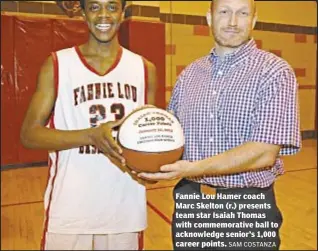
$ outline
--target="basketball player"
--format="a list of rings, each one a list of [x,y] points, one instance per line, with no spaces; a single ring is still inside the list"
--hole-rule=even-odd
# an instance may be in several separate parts
[[[281,156],[299,153],[301,146],[298,95],[298,83],[292,67],[283,59],[271,53],[257,48],[256,43],[252,36],[252,31],[256,23],[257,15],[254,0],[214,0],[207,16],[215,41],[215,46],[210,53],[190,64],[180,75],[174,88],[168,109],[173,111],[180,121],[185,133],[186,143],[182,161],[161,167],[161,173],[139,173],[140,177],[158,180],[181,179],[174,188],[175,205],[186,203],[197,203],[197,199],[191,200],[182,199],[183,194],[195,194],[200,195],[205,206],[209,201],[218,204],[219,208],[206,207],[207,211],[201,207],[189,211],[195,215],[207,212],[202,218],[191,219],[192,226],[203,222],[220,228],[199,228],[203,232],[214,232],[221,238],[188,238],[187,241],[199,242],[202,249],[229,250],[278,250],[280,246],[279,232],[283,221],[282,215],[277,204],[274,189],[275,180],[285,172]],[[188,232],[199,230],[177,228],[184,220],[175,216],[184,213],[184,207],[175,207],[172,225],[174,250],[197,250],[198,246],[186,247],[181,245],[184,239],[176,234],[184,230]],[[249,224],[250,228],[238,227],[242,221]],[[273,231],[271,236],[260,235],[264,231]],[[213,195],[211,200],[203,200],[205,194]],[[226,223],[234,223],[235,228],[226,228]],[[239,230],[248,234],[239,236]]]
[[[120,148],[112,137],[116,136],[116,129],[125,115],[147,103],[153,104],[155,99],[156,83],[156,71],[154,65],[140,56],[120,46],[117,33],[124,16],[125,1],[115,0],[87,0],[81,2],[85,19],[90,32],[88,41],[82,45],[54,52],[45,62],[40,70],[36,91],[33,96],[21,130],[21,138],[23,145],[29,148],[49,150],[49,177],[44,202],[46,211],[41,249],[64,250],[136,250],[141,248],[140,233],[147,227],[145,187],[132,178],[125,167]]]

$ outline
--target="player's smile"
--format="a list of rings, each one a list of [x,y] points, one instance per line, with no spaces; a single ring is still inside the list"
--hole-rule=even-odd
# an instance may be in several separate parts
[[[96,29],[102,32],[106,32],[107,31],[111,28],[111,24],[107,24],[106,22],[106,24],[102,23],[100,24],[95,25]]]

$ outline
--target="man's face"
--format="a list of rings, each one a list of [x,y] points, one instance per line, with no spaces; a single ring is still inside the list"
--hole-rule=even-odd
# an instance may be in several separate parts
[[[85,0],[85,18],[89,29],[91,33],[95,38],[99,42],[106,43],[112,40],[116,35],[122,21],[123,15],[122,4],[121,0]]]
[[[234,48],[238,47],[248,40],[251,34],[253,27],[255,23],[256,19],[254,19],[254,2],[251,0],[215,0],[211,11],[212,15],[212,31],[216,42],[221,46],[227,47]]]

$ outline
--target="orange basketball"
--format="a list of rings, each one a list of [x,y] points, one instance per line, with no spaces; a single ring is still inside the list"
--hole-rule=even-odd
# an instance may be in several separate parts
[[[179,122],[174,115],[162,109],[154,107],[147,107],[132,112],[124,120],[119,129],[117,137],[119,145],[120,145],[123,151],[123,156],[126,160],[127,166],[138,172],[159,172],[161,166],[175,162],[181,158],[183,152],[184,142],[184,137],[182,128]]]

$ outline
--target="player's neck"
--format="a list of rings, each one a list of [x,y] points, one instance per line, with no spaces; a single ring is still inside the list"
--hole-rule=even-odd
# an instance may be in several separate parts
[[[89,39],[89,40],[85,45],[85,49],[88,54],[98,55],[102,57],[108,57],[113,55],[117,55],[118,51],[120,47],[119,40],[118,42],[117,36],[110,41],[111,42],[105,43],[101,43],[99,42],[95,39]]]

